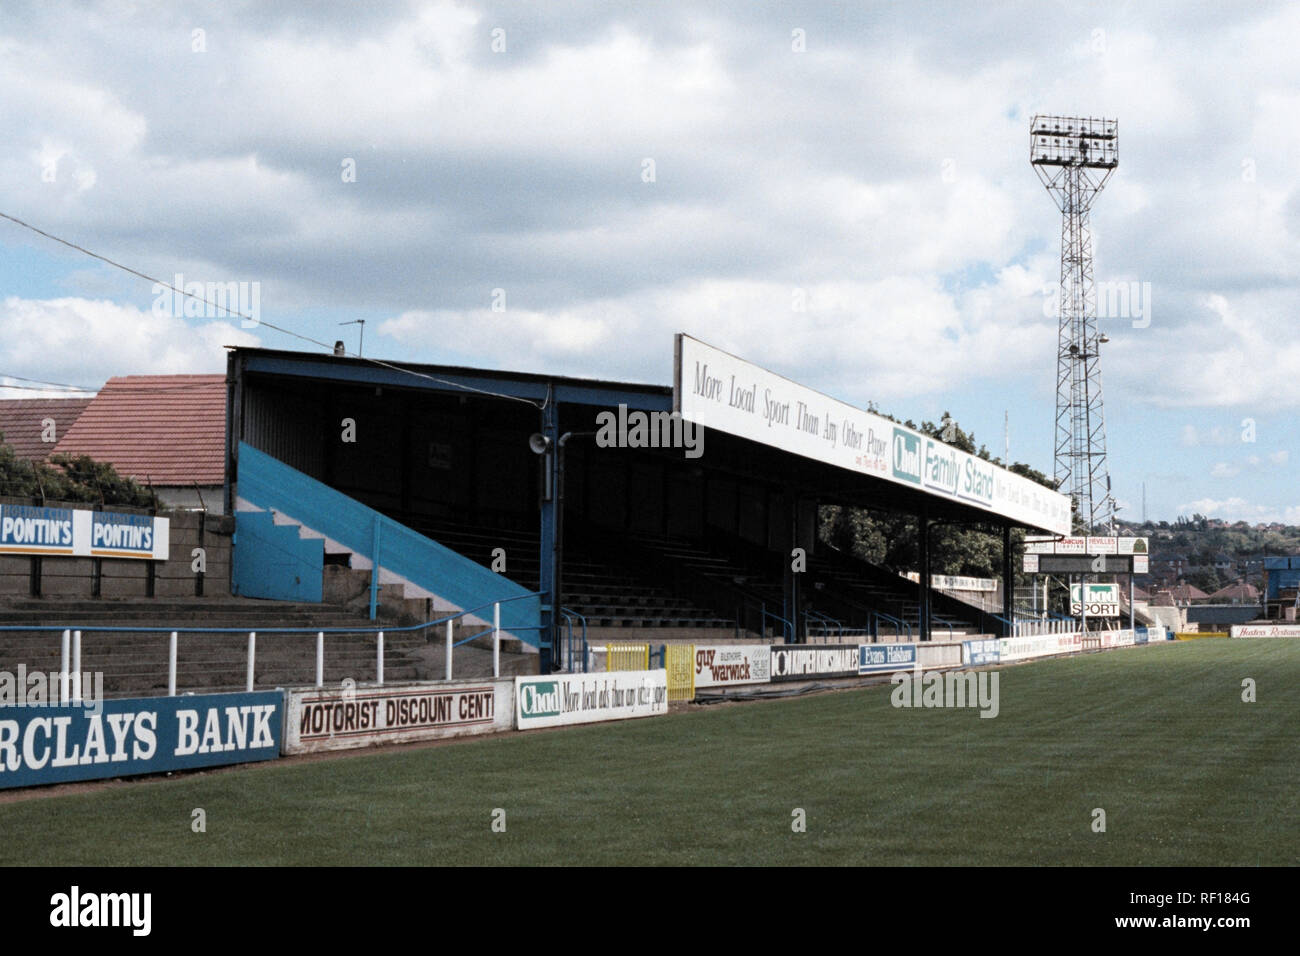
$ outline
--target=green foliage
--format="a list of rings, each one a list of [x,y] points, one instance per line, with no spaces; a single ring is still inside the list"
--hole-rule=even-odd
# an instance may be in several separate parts
[[[50,501],[99,503],[105,505],[128,506],[146,508],[158,507],[159,502],[155,494],[132,479],[119,474],[111,464],[95,461],[88,456],[55,455],[49,463],[24,461],[16,456],[12,447],[4,443],[0,434],[0,495]]]
[[[900,571],[915,570],[919,562],[916,518],[910,516],[855,507],[834,505],[823,507],[819,516],[821,540],[859,559]],[[936,525],[931,528],[930,547],[932,573],[990,578],[1001,577],[1002,541],[1000,532],[972,525]],[[977,444],[974,434],[963,431],[946,411],[940,424],[926,421],[917,426],[911,420],[902,424],[992,463],[1002,465],[1001,459],[992,456],[985,446]],[[1013,463],[1008,470],[1055,490],[1055,482],[1039,471],[1024,463]],[[1013,532],[1013,547],[1023,543],[1024,531],[1016,528]],[[1023,576],[1017,567],[1017,578]]]

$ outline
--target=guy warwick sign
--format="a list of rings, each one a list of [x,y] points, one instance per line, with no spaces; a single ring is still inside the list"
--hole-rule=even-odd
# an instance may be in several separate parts
[[[23,554],[80,557],[96,557],[168,560],[169,519],[155,516],[61,508],[53,508],[0,504],[0,554]]]
[[[807,388],[683,334],[677,334],[675,352],[674,408],[685,420],[840,467],[976,506],[1027,525],[1065,535],[1070,529],[1069,499],[1024,477],[920,433]]]

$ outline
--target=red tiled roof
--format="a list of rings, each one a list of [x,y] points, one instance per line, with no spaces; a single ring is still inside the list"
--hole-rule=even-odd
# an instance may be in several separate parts
[[[1211,600],[1222,601],[1242,601],[1252,603],[1258,602],[1260,592],[1252,584],[1239,582],[1216,591],[1210,595]]]
[[[43,441],[44,420],[52,418],[55,424],[54,435],[56,441],[67,433],[70,427],[90,403],[91,398],[37,398],[0,400],[0,430],[4,443],[12,446],[17,457],[24,460],[45,460],[54,451],[55,443]]]
[[[1209,597],[1205,592],[1193,585],[1185,584],[1180,584],[1173,587],[1159,591],[1152,603],[1163,604],[1158,598],[1162,595],[1167,595],[1178,604],[1184,604],[1190,601],[1205,599]]]
[[[57,444],[55,454],[85,455],[113,464],[119,473],[160,486],[216,485],[224,482],[225,390],[224,375],[127,375],[110,379]]]

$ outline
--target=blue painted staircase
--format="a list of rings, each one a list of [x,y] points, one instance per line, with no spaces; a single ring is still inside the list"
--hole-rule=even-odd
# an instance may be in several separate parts
[[[324,554],[348,554],[348,566],[372,571],[370,614],[375,617],[379,589],[400,589],[403,597],[432,598],[439,613],[477,608],[502,600],[501,629],[510,637],[535,647],[539,644],[541,600],[520,585],[245,443],[239,442],[236,484],[236,528],[231,588],[241,596],[303,601],[321,601]],[[473,622],[491,625],[491,606],[468,617]]]

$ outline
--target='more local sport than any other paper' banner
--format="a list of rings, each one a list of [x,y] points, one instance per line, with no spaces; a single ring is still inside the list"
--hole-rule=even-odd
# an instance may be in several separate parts
[[[962,502],[1059,535],[1069,532],[1071,515],[1068,497],[938,440],[832,398],[680,333],[676,339],[674,408],[685,420],[876,478],[915,487],[941,497]]]

